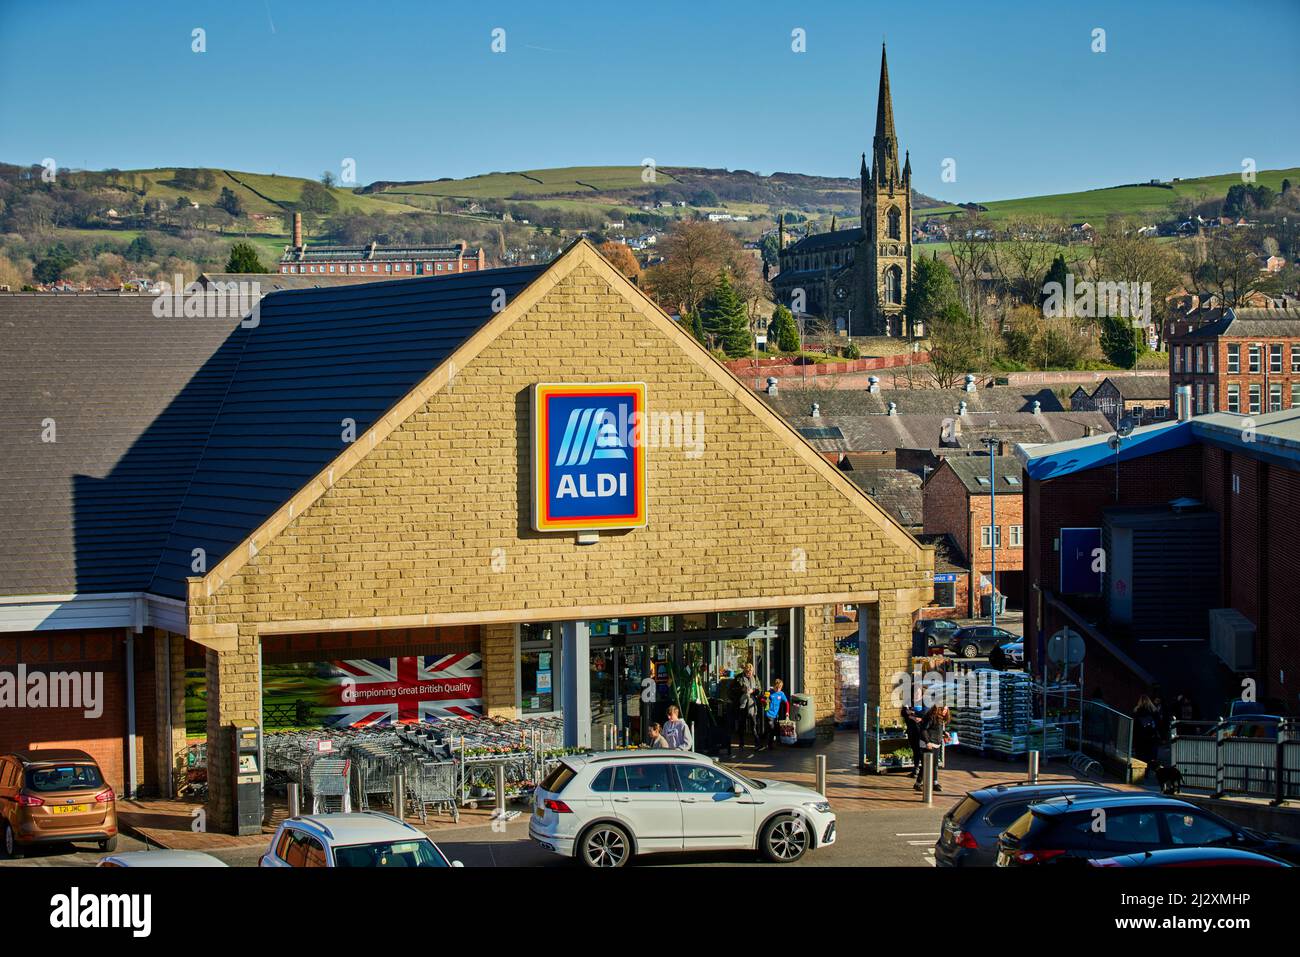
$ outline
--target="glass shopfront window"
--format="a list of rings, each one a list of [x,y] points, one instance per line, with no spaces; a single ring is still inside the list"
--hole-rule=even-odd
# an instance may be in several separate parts
[[[535,714],[555,711],[558,700],[556,690],[559,678],[556,668],[556,648],[552,638],[552,627],[548,624],[523,624],[520,630],[520,709],[522,714]]]

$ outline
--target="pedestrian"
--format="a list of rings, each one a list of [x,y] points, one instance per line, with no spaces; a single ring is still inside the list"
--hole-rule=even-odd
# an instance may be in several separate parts
[[[1156,759],[1159,742],[1159,732],[1158,713],[1155,705],[1149,696],[1143,694],[1139,698],[1132,712],[1133,724],[1133,748],[1135,756],[1149,765]]]
[[[675,704],[670,704],[667,709],[667,720],[661,728],[661,734],[666,739],[668,748],[687,751],[693,750],[693,742],[690,729],[686,722],[681,718],[680,708]]]
[[[774,680],[772,688],[769,693],[767,707],[764,713],[765,721],[765,744],[770,747],[774,745],[777,735],[777,723],[788,715],[788,699],[783,690],[783,680],[779,677]]]
[[[649,746],[654,749],[669,749],[672,747],[662,732],[662,727],[657,721],[649,726]]]
[[[921,759],[921,727],[924,714],[924,706],[922,702],[922,692],[919,682],[912,682],[912,704],[904,703],[900,710],[909,746],[914,763],[919,763]]]
[[[747,729],[749,729],[755,749],[760,745],[758,696],[761,690],[761,685],[756,675],[753,663],[748,661],[744,666],[742,673],[733,683],[734,710],[740,739],[739,745],[743,749]]]
[[[942,792],[938,777],[939,758],[943,744],[947,741],[946,726],[950,719],[950,711],[946,705],[935,705],[925,711],[920,728],[920,740],[921,750],[916,753],[916,778],[914,790],[923,790],[924,778],[924,755],[927,751],[934,754],[931,778],[934,792]]]

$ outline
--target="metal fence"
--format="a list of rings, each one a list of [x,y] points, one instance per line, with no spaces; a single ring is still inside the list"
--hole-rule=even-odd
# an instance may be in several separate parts
[[[1216,796],[1225,795],[1265,798],[1277,803],[1300,798],[1300,724],[1294,719],[1286,719],[1271,727],[1251,723],[1174,721],[1171,743],[1171,765],[1178,771],[1179,787],[1205,790]]]
[[[1098,701],[1084,700],[1082,704],[1082,751],[1102,762],[1128,768],[1133,754],[1133,720],[1131,716],[1115,710]]]

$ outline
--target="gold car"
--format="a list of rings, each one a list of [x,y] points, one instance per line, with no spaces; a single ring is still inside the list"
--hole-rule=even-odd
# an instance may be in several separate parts
[[[94,758],[82,751],[67,749],[9,753],[0,759],[0,848],[7,857],[22,857],[24,846],[42,843],[83,841],[97,843],[100,850],[110,852],[116,849],[118,832],[114,790],[106,783]]]

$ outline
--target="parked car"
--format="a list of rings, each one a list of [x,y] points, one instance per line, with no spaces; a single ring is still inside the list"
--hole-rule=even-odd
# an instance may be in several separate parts
[[[1218,867],[1293,867],[1294,865],[1279,858],[1243,849],[1222,847],[1178,847],[1108,858],[1093,859],[1088,862],[1091,866],[1108,868],[1123,867],[1160,867],[1183,868]]]
[[[748,778],[702,754],[692,752],[637,750],[564,756],[536,791],[528,836],[545,849],[592,867],[621,867],[635,856],[662,852],[737,849],[757,850],[769,861],[787,863],[800,859],[807,851],[835,843],[837,821],[826,798],[812,789],[780,781]]]
[[[963,628],[956,632],[950,639],[948,647],[958,655],[968,659],[991,654],[995,648],[1003,644],[1019,642],[1021,638],[1013,633],[1001,628],[980,625]]]
[[[290,818],[280,824],[273,836],[268,850],[258,862],[261,867],[422,867],[441,868],[462,866],[459,861],[451,862],[423,832],[391,815],[378,812],[322,814]]]
[[[223,861],[207,853],[192,850],[156,849],[157,850],[134,851],[111,855],[100,860],[97,867],[228,867]]]
[[[1027,812],[999,836],[997,866],[1026,866],[1069,863],[1081,864],[1089,860],[1181,847],[1229,847],[1277,856],[1292,862],[1300,861],[1300,844],[1238,826],[1185,800],[1135,792],[1077,799],[1059,798],[1032,805]]]
[[[945,648],[949,647],[952,636],[962,629],[959,623],[950,619],[943,618],[939,619],[922,619],[916,622],[913,627],[914,643],[914,653],[927,654],[932,650]],[[920,651],[923,646],[924,650]]]
[[[117,847],[118,829],[114,791],[106,782],[95,759],[84,751],[67,749],[9,753],[0,758],[0,841],[6,857],[23,857],[25,846],[69,842],[96,842],[101,851],[111,852]]]
[[[944,867],[992,866],[996,860],[999,834],[1023,816],[1032,803],[1064,796],[1077,797],[1120,793],[1113,788],[1087,782],[1048,784],[1035,784],[1016,782],[996,785],[971,791],[943,817],[940,836],[935,845],[935,865]]]
[[[993,649],[990,655],[990,666],[1002,670],[1023,666],[1024,660],[1024,647],[1022,641],[1019,640],[1000,645]]]

